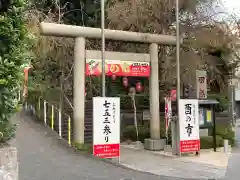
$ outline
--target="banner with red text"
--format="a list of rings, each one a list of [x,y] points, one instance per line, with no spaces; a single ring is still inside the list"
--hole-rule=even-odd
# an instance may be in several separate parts
[[[94,97],[93,100],[93,155],[102,158],[116,158],[120,156],[120,98],[118,97]]]
[[[138,62],[130,61],[110,60],[106,60],[105,63],[106,64],[105,69],[106,75],[109,76],[115,75],[118,76],[134,76],[149,77],[150,75],[150,67],[149,62]],[[101,75],[102,69],[101,59],[87,59],[86,62],[86,75],[93,75],[97,76]]]
[[[200,144],[199,125],[199,115],[198,100],[196,99],[181,99],[180,98],[178,107],[179,109],[179,121],[180,141],[180,153],[197,152],[201,151],[200,150]]]

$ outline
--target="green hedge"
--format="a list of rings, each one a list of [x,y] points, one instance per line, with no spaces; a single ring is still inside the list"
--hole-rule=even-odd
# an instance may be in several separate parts
[[[226,139],[229,140],[229,144],[233,146],[235,145],[235,132],[231,129],[233,128],[229,126],[217,125],[216,128],[216,135],[218,135],[222,137],[222,139]]]
[[[235,134],[231,127],[226,127],[221,125],[217,125],[216,128],[216,141],[217,147],[219,147],[223,146],[223,141],[224,139],[228,139],[230,145],[234,146],[235,142]],[[122,129],[122,134],[121,141],[128,140],[136,141],[137,139],[135,126],[134,125],[130,125],[125,127]],[[206,149],[213,148],[213,140],[212,133],[211,130],[209,136],[201,137],[200,138],[200,143],[201,149]],[[139,135],[139,141],[144,142],[144,138],[145,139],[150,137],[150,133],[149,128],[148,126],[143,126],[143,125],[138,127]],[[165,138],[165,131],[164,133],[163,128],[161,128],[160,132],[161,138]],[[169,137],[168,144],[171,144],[171,132],[169,128],[168,137]]]
[[[125,140],[130,140],[135,141],[137,140],[136,129],[134,125],[130,125],[123,128],[122,134],[122,138],[123,142]],[[145,139],[150,137],[150,133],[149,128],[143,126],[139,126],[138,129],[138,135],[139,133],[138,139],[139,141],[144,142],[144,138]]]
[[[200,137],[200,148],[203,149],[208,149],[213,148],[213,136],[206,136],[204,137]],[[223,138],[221,136],[217,135],[216,138],[216,143],[217,147],[221,147],[223,144]]]

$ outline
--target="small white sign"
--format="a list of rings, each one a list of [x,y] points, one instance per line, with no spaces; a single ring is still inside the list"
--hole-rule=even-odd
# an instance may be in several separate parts
[[[180,99],[179,104],[179,114],[180,138],[180,151],[183,152],[190,152],[199,151],[200,149],[199,129],[199,109],[198,100],[194,99]]]
[[[197,86],[197,98],[200,99],[207,99],[207,72],[205,71],[196,70],[196,78],[197,84],[196,82]]]
[[[112,97],[94,97],[93,100],[93,151],[93,155],[96,156],[104,158],[108,158],[119,157],[120,153],[120,98]]]

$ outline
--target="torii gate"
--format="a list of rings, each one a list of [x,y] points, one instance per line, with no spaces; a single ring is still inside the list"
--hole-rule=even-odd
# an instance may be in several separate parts
[[[76,26],[60,24],[50,23],[40,23],[40,30],[41,34],[46,36],[67,37],[75,38],[74,59],[74,103],[73,101],[74,109],[74,138],[76,142],[80,143],[84,143],[84,122],[85,98],[84,94],[85,84],[85,60],[86,56],[85,43],[85,38],[92,38],[101,39],[101,28],[95,28]],[[174,36],[132,32],[105,29],[105,38],[113,40],[137,42],[146,43],[150,44],[149,46],[150,62],[151,71],[150,78],[150,112],[151,116],[150,123],[150,138],[148,143],[150,147],[158,149],[159,145],[163,143],[160,139],[160,126],[159,103],[159,77],[158,54],[158,44],[176,45],[176,37]]]

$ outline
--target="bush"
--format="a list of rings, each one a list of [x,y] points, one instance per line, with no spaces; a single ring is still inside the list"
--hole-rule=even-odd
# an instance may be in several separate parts
[[[208,149],[213,148],[213,136],[206,136],[204,137],[200,137],[200,148],[203,149]],[[223,143],[223,141],[222,137],[217,135],[216,138],[216,143],[217,147],[221,147]]]
[[[82,144],[75,142],[74,143],[73,141],[72,146],[79,151],[90,153],[92,153],[93,148],[92,144]]]
[[[221,139],[226,139],[228,140],[230,145],[234,146],[235,142],[235,133],[230,126],[216,125],[216,135],[220,136],[223,138]]]
[[[12,0],[9,7],[5,10],[1,9],[0,14],[0,143],[5,143],[14,137],[15,133],[16,125],[11,124],[10,120],[12,116],[17,110],[17,101],[16,99],[19,85],[20,85],[22,78],[23,69],[20,68],[25,62],[29,60],[30,56],[30,42],[29,35],[24,18],[25,14],[24,13],[27,3],[27,1],[23,0]]]
[[[130,125],[123,128],[122,136],[122,140],[129,140],[136,141],[137,139],[136,130],[134,125]],[[145,139],[150,137],[150,133],[149,128],[147,128],[143,126],[139,126],[138,129],[139,136],[138,140],[142,142],[144,142],[144,138]]]
[[[230,145],[234,145],[235,141],[235,134],[231,127],[228,126],[216,125],[216,139],[217,147],[219,147],[223,146],[223,141],[224,139],[228,139]],[[124,127],[122,131],[122,140],[129,140],[136,141],[137,139],[135,126],[134,125],[130,125],[125,127]],[[210,132],[210,136],[200,137],[200,143],[201,149],[206,149],[213,148],[213,136],[212,132]],[[145,139],[150,137],[150,128],[145,126],[140,126],[138,127],[139,133],[139,141],[144,142],[144,138]],[[165,127],[164,129],[162,123],[161,130],[160,129],[161,138],[165,138]],[[171,128],[169,128],[168,133],[168,138],[169,136],[168,143],[169,144],[171,144]]]

